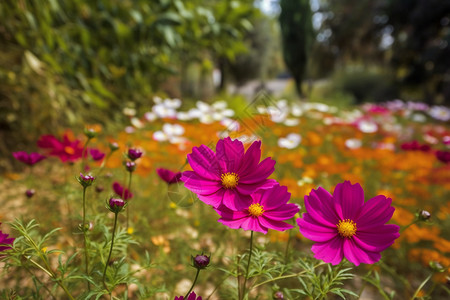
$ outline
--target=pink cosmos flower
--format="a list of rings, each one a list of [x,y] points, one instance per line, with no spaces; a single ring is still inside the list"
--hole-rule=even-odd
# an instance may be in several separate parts
[[[179,182],[182,174],[181,172],[176,172],[176,173],[170,170],[163,168],[157,168],[156,171],[160,178],[169,184],[171,184]]]
[[[6,245],[12,245],[15,239],[16,238],[8,238],[9,235],[8,234],[4,234],[0,229],[0,252],[11,248],[12,247]],[[0,224],[1,226],[1,222]]]
[[[439,150],[435,152],[435,155],[437,159],[444,163],[450,163],[450,151],[439,151]]]
[[[191,153],[187,155],[187,159],[193,171],[184,171],[180,180],[184,182],[186,188],[197,194],[201,201],[216,208],[223,205],[234,211],[239,211],[248,208],[252,201],[251,194],[261,188],[269,188],[276,184],[276,180],[266,178],[274,172],[275,161],[270,158],[267,158],[260,162],[261,152],[261,141],[254,141],[244,154],[244,144],[238,140],[232,140],[228,137],[218,141],[215,153],[205,145],[198,147],[194,147]]]
[[[133,196],[133,195],[129,190],[125,188],[117,182],[114,182],[112,186],[115,193],[124,200],[126,201],[132,198]]]
[[[13,154],[14,158],[30,166],[32,166],[42,160],[46,158],[46,157],[38,153],[34,152],[33,152],[29,154],[27,152],[23,151],[19,151],[17,152],[13,152]]]
[[[196,297],[198,296],[194,293],[196,292],[191,292],[187,298],[185,299],[184,298],[184,296],[175,296],[174,300],[197,300],[202,300],[202,297],[200,296]]]
[[[37,145],[41,148],[45,149],[49,149],[50,151],[49,155],[59,157],[62,162],[71,161],[69,162],[74,162],[82,157],[83,147],[80,140],[75,140],[71,141],[68,136],[68,134],[65,134],[62,141],[58,140],[57,138],[52,135],[45,135],[41,136],[39,140],[37,141]]]
[[[284,231],[294,227],[291,225],[282,221],[292,218],[299,210],[298,204],[288,203],[291,194],[287,191],[287,187],[278,185],[276,185],[269,189],[262,189],[251,194],[252,202],[247,208],[239,211],[233,211],[224,206],[222,206],[216,209],[221,218],[217,221],[231,228],[236,229],[241,228],[245,230],[259,231],[265,234],[267,233],[269,228],[280,231]]]
[[[380,252],[391,246],[399,235],[399,226],[385,223],[391,219],[395,209],[391,205],[392,199],[379,195],[364,203],[364,191],[359,184],[352,185],[348,180],[337,185],[332,195],[322,188],[311,191],[309,196],[305,196],[305,207],[307,211],[302,218],[297,219],[300,231],[306,238],[316,242],[310,250],[315,253],[315,257],[333,265],[339,264],[344,257],[356,265],[363,263],[371,264],[380,260],[381,256]]]
[[[91,156],[94,161],[98,161],[102,160],[105,156],[105,153],[104,153],[97,149],[93,148],[89,150],[89,152]]]

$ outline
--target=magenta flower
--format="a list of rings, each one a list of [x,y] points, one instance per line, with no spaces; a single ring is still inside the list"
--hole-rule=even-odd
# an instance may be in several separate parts
[[[122,186],[117,182],[114,182],[112,186],[115,193],[124,200],[126,201],[132,198],[133,196],[133,194],[127,189]]]
[[[184,171],[180,180],[184,182],[186,188],[197,194],[200,200],[207,204],[217,208],[222,205],[234,211],[240,211],[249,207],[252,202],[251,194],[261,188],[269,188],[278,183],[275,180],[266,178],[274,172],[274,166],[276,162],[269,157],[260,162],[261,152],[261,141],[254,141],[244,155],[244,148],[243,143],[238,140],[232,140],[228,137],[218,141],[215,153],[205,145],[198,147],[194,147],[191,153],[186,156],[193,171]]]
[[[0,230],[0,252],[11,248],[12,247],[6,245],[12,245],[15,239],[16,238],[8,238],[9,235],[4,233]],[[1,222],[0,224],[1,226]]]
[[[202,300],[202,297],[200,296],[196,297],[198,296],[194,293],[196,292],[191,292],[187,298],[185,299],[188,300]],[[177,296],[173,299],[176,300],[185,300],[184,297],[185,296],[178,296],[177,298]]]
[[[97,149],[93,148],[94,149],[90,149],[89,152],[91,156],[94,161],[98,161],[102,160],[105,156],[105,153],[104,153]]]
[[[288,203],[291,194],[287,191],[287,187],[276,185],[269,189],[262,189],[251,194],[252,203],[244,209],[239,211],[233,211],[224,206],[222,206],[216,209],[221,218],[217,221],[231,228],[236,229],[241,228],[245,230],[259,231],[265,234],[271,229],[281,231],[293,228],[293,226],[283,221],[292,218],[299,210],[298,204]]]
[[[450,151],[436,151],[435,154],[436,158],[442,162],[445,163],[450,163]]]
[[[13,152],[13,154],[14,158],[30,166],[32,166],[42,160],[46,158],[46,157],[38,153],[34,152],[33,152],[29,154],[27,152],[23,151],[18,151],[20,152]]]
[[[138,159],[142,156],[143,152],[141,150],[137,149],[129,149],[127,155],[130,160],[134,161]]]
[[[160,178],[169,184],[171,184],[179,182],[182,175],[182,173],[180,172],[176,172],[176,173],[170,170],[163,168],[157,168],[156,171]]]
[[[110,198],[108,204],[108,208],[111,212],[118,213],[123,209],[125,205],[125,201],[119,198]]]
[[[333,265],[339,264],[344,257],[357,266],[362,263],[372,264],[380,260],[381,256],[380,252],[392,245],[399,236],[399,226],[385,223],[391,219],[395,209],[391,205],[392,200],[380,194],[364,203],[364,191],[359,184],[352,185],[348,180],[337,185],[332,195],[322,188],[311,191],[309,196],[305,196],[305,207],[307,211],[302,218],[297,219],[300,231],[306,238],[316,242],[310,250],[315,253],[315,257]]]
[[[81,158],[83,154],[83,146],[80,140],[76,140],[72,141],[69,138],[67,134],[65,134],[62,141],[58,140],[57,138],[52,135],[45,135],[41,136],[39,140],[37,141],[37,145],[41,148],[50,150],[49,155],[59,157],[62,162],[71,161],[69,162],[74,162]]]

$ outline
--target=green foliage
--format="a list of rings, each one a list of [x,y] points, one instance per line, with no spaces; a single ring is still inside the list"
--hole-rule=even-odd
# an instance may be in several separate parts
[[[393,76],[385,71],[374,68],[364,68],[355,66],[357,67],[349,67],[345,70],[336,72],[333,76],[334,86],[337,91],[341,91],[350,95],[353,97],[355,103],[361,103],[365,101],[374,102],[382,102],[388,99],[394,99],[397,94],[397,90],[395,85]]]
[[[209,60],[210,70],[219,56],[233,60],[236,54],[247,51],[243,39],[244,34],[252,28],[253,17],[258,14],[258,9],[253,6],[253,1],[158,0],[149,2],[145,0],[129,1],[110,0],[48,1],[26,0],[24,1],[0,1],[0,114],[0,135],[7,144],[0,146],[0,153],[7,155],[20,142],[24,143],[21,148],[29,148],[32,138],[44,133],[57,133],[57,128],[82,125],[88,123],[99,123],[107,125],[125,121],[121,112],[127,102],[133,102],[137,109],[148,104],[149,97],[162,89],[164,83],[172,76],[181,74],[182,79],[190,63],[197,63]]]
[[[308,57],[313,40],[312,14],[310,7],[309,0],[280,0],[281,12],[279,18],[283,48],[283,56],[287,67],[290,71],[295,81],[297,93],[301,96],[303,96],[303,92],[301,86],[306,70]]]

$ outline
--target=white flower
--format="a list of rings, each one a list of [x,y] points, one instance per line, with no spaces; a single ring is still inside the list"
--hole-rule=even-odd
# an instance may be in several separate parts
[[[136,128],[142,128],[144,127],[144,123],[142,121],[135,117],[134,116],[131,120],[131,124]]]
[[[152,111],[160,118],[175,118],[177,113],[175,109],[165,106],[164,103],[159,103],[161,104],[157,104],[152,107]]]
[[[220,100],[222,101],[216,101],[216,102],[212,104],[212,107],[217,110],[223,110],[227,108],[227,104],[226,101]]]
[[[278,142],[278,146],[281,148],[293,149],[297,147],[300,143],[302,138],[301,137],[299,134],[294,133],[290,133],[284,138],[279,138]]]
[[[235,120],[227,118],[224,118],[220,123],[224,126],[225,126],[227,131],[238,131],[240,128],[240,123]]]
[[[378,126],[375,122],[367,120],[360,120],[357,124],[358,129],[362,132],[367,133],[373,133],[377,131],[378,130]]]
[[[297,119],[293,118],[289,118],[284,121],[284,125],[292,127],[293,126],[295,126],[299,124],[301,122]]]
[[[165,99],[163,103],[167,108],[176,109],[180,107],[181,105],[181,100],[177,98],[173,98],[175,99]]]
[[[126,116],[131,117],[136,115],[136,110],[133,108],[129,108],[127,107],[123,109],[123,112]]]
[[[450,109],[444,106],[432,106],[428,113],[431,117],[437,120],[443,121],[445,122],[450,120]]]
[[[144,114],[144,118],[149,122],[153,122],[152,121],[156,120],[157,116],[154,112],[147,112]]]
[[[303,109],[300,105],[296,104],[292,104],[291,109],[291,114],[296,117],[299,117],[303,115]]]
[[[426,121],[426,117],[422,114],[418,113],[415,113],[411,115],[411,119],[416,122],[422,123]]]
[[[168,141],[173,144],[177,144],[186,142],[186,140],[182,135],[184,134],[185,130],[181,125],[177,124],[171,124],[167,123],[163,125],[162,131],[157,131],[153,133],[153,139],[159,141]]]
[[[125,127],[125,132],[129,134],[133,133],[135,132],[135,128],[132,126],[129,126]]]
[[[345,146],[350,149],[356,149],[360,148],[362,144],[361,140],[354,138],[350,139],[347,139],[345,142]]]
[[[177,120],[186,121],[191,120],[192,118],[190,114],[188,113],[190,112],[177,112],[177,117],[176,115]]]

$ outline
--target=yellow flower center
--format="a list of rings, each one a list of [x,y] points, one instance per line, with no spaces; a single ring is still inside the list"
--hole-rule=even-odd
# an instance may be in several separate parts
[[[356,223],[353,221],[349,219],[344,219],[346,220],[340,220],[336,226],[339,233],[342,237],[350,238],[356,234],[357,228]]]
[[[223,186],[228,189],[232,189],[236,187],[238,185],[239,177],[236,173],[230,172],[229,172],[221,175],[221,179],[222,185]]]
[[[75,150],[71,147],[70,146],[66,146],[65,148],[64,146],[64,150],[67,154],[71,155],[75,154]]]
[[[259,217],[260,216],[264,213],[264,208],[258,203],[254,203],[249,206],[248,211],[251,216]]]

